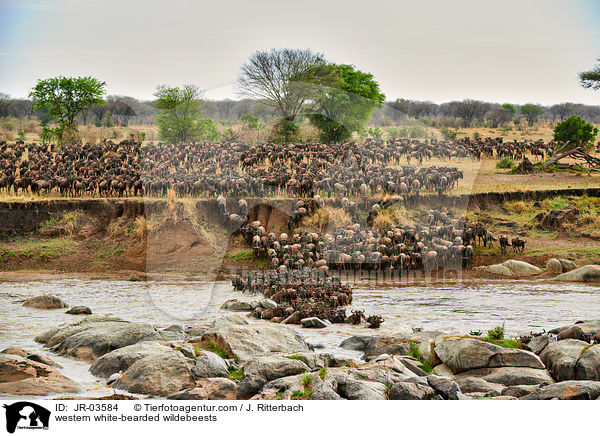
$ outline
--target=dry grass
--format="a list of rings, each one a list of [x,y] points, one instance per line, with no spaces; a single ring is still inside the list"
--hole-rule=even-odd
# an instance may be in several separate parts
[[[38,232],[42,235],[47,237],[68,236],[72,236],[77,233],[81,229],[85,222],[86,218],[83,212],[79,210],[53,214],[52,214],[50,219],[43,223]]]
[[[339,228],[351,224],[352,221],[347,212],[340,208],[331,208],[327,207],[318,209],[314,215],[305,217],[300,223],[299,230],[316,231],[323,233],[328,231],[328,229]]]
[[[402,226],[408,222],[406,209],[402,208],[389,208],[385,209],[382,209],[374,219],[373,222],[373,228],[383,229],[393,227]]]

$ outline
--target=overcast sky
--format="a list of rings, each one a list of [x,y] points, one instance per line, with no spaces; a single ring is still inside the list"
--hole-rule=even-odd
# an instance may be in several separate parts
[[[234,82],[240,67],[254,51],[276,47],[309,48],[322,53],[331,61],[349,63],[375,76],[388,99],[405,98],[440,102],[473,98],[496,102],[551,104],[566,101],[600,105],[600,92],[582,89],[578,84],[577,72],[592,68],[600,54],[600,0],[554,0],[354,1],[307,0],[287,3],[280,0],[227,1],[81,0],[0,0],[0,91],[23,98],[38,79],[59,75],[92,75],[107,82],[108,93],[149,99],[158,84],[179,85],[192,82],[205,89],[207,98],[237,98]]]

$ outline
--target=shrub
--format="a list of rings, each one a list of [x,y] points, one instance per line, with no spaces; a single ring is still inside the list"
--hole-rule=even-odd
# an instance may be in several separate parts
[[[497,326],[491,330],[488,331],[487,339],[488,338],[492,340],[503,340],[504,338],[505,329],[504,322],[503,322],[502,326]]]
[[[515,167],[516,167],[514,161],[509,158],[505,157],[501,159],[496,163],[496,168],[501,169],[511,169]]]

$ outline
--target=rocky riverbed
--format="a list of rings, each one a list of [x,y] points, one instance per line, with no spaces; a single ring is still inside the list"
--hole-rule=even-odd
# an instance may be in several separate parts
[[[90,389],[83,386],[68,368],[69,362],[77,361],[93,379],[101,380],[121,370],[127,375],[116,386],[122,394],[134,397],[155,397],[179,399],[559,399],[597,399],[600,394],[600,320],[559,324],[547,331],[541,329],[506,339],[509,333],[492,328],[489,332],[418,328],[411,332],[392,329],[377,331],[358,329],[342,337],[328,331],[329,326],[318,330],[322,338],[330,338],[326,348],[315,339],[314,330],[253,319],[246,314],[219,311],[206,326],[184,323],[162,326],[109,314],[64,315],[65,323],[47,328],[35,337],[36,345],[28,348],[20,341],[3,337],[4,350],[0,355],[0,391],[10,397],[19,396],[77,398],[90,396]],[[63,303],[53,298],[45,297],[35,303],[20,301],[19,307],[40,318],[47,312],[64,312]],[[43,309],[44,302],[53,308]]]

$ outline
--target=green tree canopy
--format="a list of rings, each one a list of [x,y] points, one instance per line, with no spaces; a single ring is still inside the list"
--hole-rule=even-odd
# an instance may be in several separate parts
[[[88,111],[92,105],[105,105],[104,96],[106,83],[102,82],[91,76],[83,77],[66,77],[60,76],[39,81],[28,96],[33,100],[35,110],[46,112],[59,126],[52,132],[61,141],[68,130],[72,133],[66,137],[71,137],[76,128],[75,118],[83,111]]]
[[[533,126],[538,116],[545,112],[541,105],[533,104],[529,103],[520,107],[520,112],[526,117],[529,126]]]
[[[582,72],[579,75],[581,85],[585,88],[591,88],[595,90],[600,90],[600,58],[598,58],[598,63],[593,69],[588,71]]]
[[[382,106],[386,96],[380,92],[379,85],[374,79],[372,74],[362,72],[351,65],[344,64],[340,65],[330,64],[326,75],[320,75],[317,80],[318,88],[308,117],[311,123],[321,131],[321,141],[326,142],[343,140],[351,137],[352,132],[362,130],[371,117],[375,109]]]
[[[577,116],[572,116],[558,123],[554,130],[554,140],[564,144],[569,140],[569,145],[563,151],[578,147],[589,148],[594,145],[595,137],[599,130],[591,124]]]
[[[157,124],[159,128],[159,136],[163,140],[175,143],[198,140],[204,138],[212,141],[218,139],[219,135],[218,129],[212,120],[202,118],[201,113],[202,91],[195,85],[188,84],[181,87],[172,87],[165,85],[158,86],[154,95],[157,99],[154,103],[154,107],[160,111],[157,117]]]

